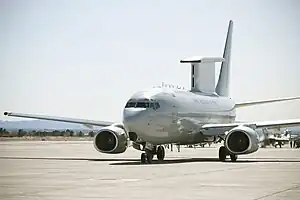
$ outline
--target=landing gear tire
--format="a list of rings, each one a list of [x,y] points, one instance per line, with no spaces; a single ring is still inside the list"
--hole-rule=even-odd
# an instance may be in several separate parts
[[[144,164],[145,164],[147,160],[146,155],[147,154],[143,153],[141,155],[141,163]]]
[[[232,162],[236,162],[236,161],[238,157],[237,155],[232,154],[231,153],[230,158]]]
[[[163,146],[159,146],[157,150],[157,157],[158,161],[163,161],[165,156],[165,150]]]
[[[153,153],[149,151],[146,151],[145,155],[146,154],[147,163],[150,164],[152,163],[153,159]]]
[[[227,151],[225,147],[223,146],[222,145],[219,149],[219,159],[221,162],[225,162],[227,154]]]

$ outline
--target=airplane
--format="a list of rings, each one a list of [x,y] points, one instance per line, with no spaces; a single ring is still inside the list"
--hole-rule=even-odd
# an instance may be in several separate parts
[[[292,148],[300,148],[300,131],[299,127],[292,127],[290,128],[289,128],[283,131],[283,134],[284,136],[289,138],[290,146]]]
[[[287,137],[282,135],[277,136],[275,135],[270,135],[267,140],[269,141],[269,145],[270,144],[276,148],[279,146],[280,148],[289,142],[291,140]]]
[[[233,22],[231,19],[229,22],[223,55],[223,57],[201,57],[197,56],[184,59],[179,62],[184,63],[189,63],[191,67],[191,88],[185,91],[166,88],[154,88],[138,91],[128,100],[123,110],[123,117],[122,122],[113,122],[70,118],[66,117],[58,117],[36,114],[32,114],[12,112],[4,112],[4,115],[8,116],[67,122],[82,124],[88,127],[101,127],[94,137],[93,142],[94,148],[101,153],[114,154],[119,154],[125,152],[130,145],[135,149],[141,151],[141,163],[146,164],[151,164],[155,154],[159,162],[163,162],[165,155],[165,150],[164,145],[169,144],[187,145],[220,140],[224,143],[219,149],[219,161],[224,162],[230,158],[230,161],[235,162],[239,155],[249,154],[258,151],[261,137],[255,130],[262,128],[300,126],[300,119],[294,119],[274,121],[248,122],[242,122],[236,121],[236,109],[256,105],[300,99],[300,97],[294,97],[236,103],[229,95],[230,66],[233,26]],[[215,75],[214,71],[216,62],[222,62],[220,72],[217,84],[216,85],[213,78]]]
[[[281,134],[276,133],[275,134],[274,129],[268,129],[264,128],[262,129],[256,129],[256,133],[257,132],[259,136],[260,134],[260,139],[259,139],[261,142],[260,147],[264,147],[272,145],[273,146],[276,148],[279,146],[280,148],[285,144],[289,142],[289,138]]]

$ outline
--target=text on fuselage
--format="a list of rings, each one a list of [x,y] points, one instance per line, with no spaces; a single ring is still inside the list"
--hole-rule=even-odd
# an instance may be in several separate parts
[[[194,99],[194,102],[196,102],[200,104],[209,105],[217,105],[217,102],[214,100],[210,100],[198,99]]]

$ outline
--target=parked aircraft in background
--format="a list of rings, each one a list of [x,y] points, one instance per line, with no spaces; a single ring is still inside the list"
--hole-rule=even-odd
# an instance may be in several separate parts
[[[290,146],[292,148],[300,148],[300,127],[290,127],[292,128],[288,128],[282,132],[284,133],[283,135],[289,138]]]

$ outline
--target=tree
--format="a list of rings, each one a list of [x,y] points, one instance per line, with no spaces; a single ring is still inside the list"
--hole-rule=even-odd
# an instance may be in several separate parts
[[[22,129],[19,129],[18,132],[18,137],[22,137],[25,136],[26,133],[27,132]]]
[[[74,131],[70,130],[69,133],[70,133],[70,137],[73,137],[74,135]]]
[[[5,136],[6,137],[11,135],[9,134],[10,132],[4,128],[0,128],[0,136]]]
[[[0,136],[2,136],[4,131],[3,132],[3,128],[0,128]]]
[[[84,135],[82,131],[79,131],[78,136],[79,137],[83,137]]]
[[[94,132],[92,131],[90,131],[88,135],[90,136],[88,137],[94,137]]]

